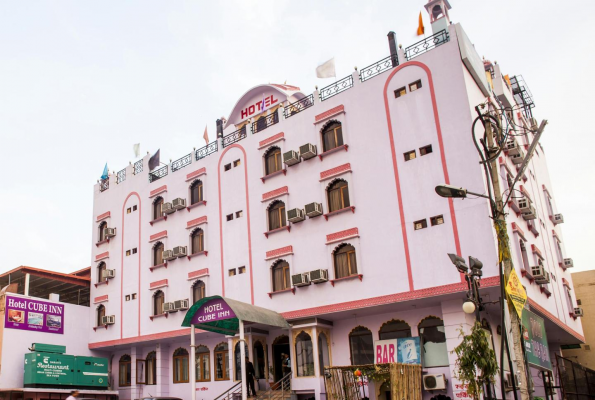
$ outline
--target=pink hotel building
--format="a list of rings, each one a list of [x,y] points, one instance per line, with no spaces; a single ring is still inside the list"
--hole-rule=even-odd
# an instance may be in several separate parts
[[[281,353],[289,354],[292,365],[292,388],[302,398],[325,398],[323,367],[373,363],[372,342],[378,339],[421,336],[424,374],[445,374],[445,390],[424,391],[424,400],[441,393],[456,398],[467,398],[453,374],[455,359],[450,352],[459,342],[459,327],[470,328],[475,316],[463,313],[466,285],[446,254],[473,255],[484,262],[481,293],[486,302],[499,299],[497,248],[487,199],[448,200],[435,195],[434,187],[445,182],[482,193],[487,186],[470,133],[476,105],[487,102],[516,109],[508,114],[520,128],[534,126],[531,98],[522,78],[505,76],[499,65],[481,60],[460,24],[450,24],[447,0],[431,0],[426,6],[432,20],[433,35],[410,47],[396,49],[394,33],[389,33],[390,56],[309,95],[292,85],[267,84],[254,87],[239,97],[226,120],[217,120],[217,140],[166,165],[149,172],[148,155],[94,186],[91,306],[88,331],[89,350],[111,358],[113,384],[124,400],[152,394],[190,398],[189,329],[181,327],[185,309],[200,297],[219,295],[280,312],[291,325],[290,330],[247,328],[247,352],[255,366],[260,388],[282,377]],[[539,145],[509,207],[507,222],[515,268],[527,290],[529,308],[545,319],[552,360],[561,345],[584,341],[568,270],[573,261],[565,254],[558,210],[548,173],[545,150]],[[197,335],[197,398],[211,400],[235,384],[239,375],[237,368],[238,338],[199,331]],[[533,135],[521,128],[508,151],[500,156],[500,181],[504,193]],[[500,333],[498,305],[490,305],[480,314],[499,354]],[[370,398],[385,399],[386,386],[371,382],[364,389]],[[533,266],[542,266],[550,281],[538,285]],[[535,369],[536,396],[544,392]],[[147,375],[139,379],[141,366]]]

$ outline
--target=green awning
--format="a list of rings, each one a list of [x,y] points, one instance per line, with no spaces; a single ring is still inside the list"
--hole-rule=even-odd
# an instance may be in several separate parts
[[[228,307],[232,310],[236,317],[215,321],[205,322],[198,324],[193,324],[198,328],[207,331],[228,335],[234,335],[238,333],[239,329],[239,321],[248,322],[287,329],[291,327],[281,315],[274,311],[259,307],[246,303],[220,296],[211,296],[202,299],[193,304],[186,313],[182,326],[186,327],[190,327],[195,314],[202,310],[201,307],[206,303],[210,301],[219,299],[226,303]]]

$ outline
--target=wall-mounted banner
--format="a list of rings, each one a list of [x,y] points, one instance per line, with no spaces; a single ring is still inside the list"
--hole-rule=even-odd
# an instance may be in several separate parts
[[[552,370],[548,343],[543,319],[532,312],[525,309],[523,312],[522,320],[523,330],[523,337],[525,345],[525,351],[528,363],[532,366],[542,370]]]
[[[64,312],[65,308],[63,304],[59,304],[19,297],[6,296],[5,317],[5,328],[44,332],[47,333],[64,334]]]
[[[401,363],[410,364],[421,364],[420,337],[409,337],[407,338],[401,338],[397,339],[398,343],[398,357],[397,362]]]
[[[199,325],[204,323],[211,322],[233,318],[237,317],[236,316],[232,309],[231,309],[223,299],[212,299],[214,300],[208,301],[199,308],[196,312],[191,321],[191,324]]]

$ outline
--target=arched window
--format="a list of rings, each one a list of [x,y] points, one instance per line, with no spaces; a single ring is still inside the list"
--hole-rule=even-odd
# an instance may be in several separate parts
[[[157,219],[163,216],[164,215],[161,209],[162,204],[164,203],[164,199],[162,197],[158,197],[154,200],[153,205],[153,220]]]
[[[215,347],[214,353],[216,374],[215,377],[215,381],[229,380],[228,361],[228,347],[227,343],[221,343]]]
[[[189,359],[189,354],[187,350],[183,348],[179,348],[174,351],[173,358],[173,383],[188,383],[189,381],[188,365]]]
[[[255,133],[260,131],[266,128],[267,127],[266,116],[262,116],[256,120],[256,128]]]
[[[270,231],[286,226],[285,204],[281,201],[277,201],[272,203],[269,207],[268,212],[268,227]]]
[[[279,147],[272,147],[266,152],[265,157],[265,175],[269,175],[276,172],[281,171],[282,167],[281,151]]]
[[[163,314],[164,297],[164,293],[160,290],[158,290],[154,293],[153,298],[153,315],[159,315]]]
[[[191,254],[194,254],[199,253],[204,251],[204,232],[201,228],[197,228],[192,232],[191,237]]]
[[[297,374],[298,377],[309,376],[315,376],[314,367],[314,363],[313,348],[312,339],[308,333],[302,331],[296,338],[295,347],[296,355],[295,353]]]
[[[196,369],[195,374],[197,382],[203,382],[210,381],[210,354],[209,349],[205,346],[201,345],[196,348]]]
[[[244,343],[245,357],[249,356],[248,355],[248,349],[246,346],[245,342],[238,342],[235,347],[234,351],[235,371],[235,380],[237,381],[241,380],[241,354],[240,343]]]
[[[131,386],[131,357],[126,354],[121,356],[119,362],[119,386],[122,387],[127,386]]]
[[[321,375],[323,374],[324,368],[330,366],[330,353],[328,344],[329,342],[326,333],[322,332],[318,336],[318,346],[319,366]]]
[[[431,316],[424,319],[419,323],[418,328],[420,338],[423,348],[422,355],[424,368],[430,367],[447,366],[449,365],[448,354],[444,325],[443,321],[439,318]]]
[[[155,266],[160,265],[164,263],[163,257],[164,245],[162,242],[157,242],[153,247],[153,266]]]
[[[97,282],[102,282],[106,280],[107,280],[107,278],[104,273],[106,270],[106,266],[105,262],[100,262],[98,266],[97,267]]]
[[[331,121],[328,125],[324,127],[322,131],[323,149],[325,152],[335,148],[343,145],[342,128],[341,123],[337,121]]]
[[[380,340],[396,339],[403,338],[411,337],[411,329],[409,325],[405,322],[401,320],[396,320],[392,320],[384,323],[381,327],[379,331],[379,336]]]
[[[196,180],[191,184],[190,189],[190,197],[191,201],[190,204],[195,204],[199,202],[203,201],[203,185],[202,181],[198,180]]]
[[[291,285],[289,268],[289,264],[284,260],[280,260],[273,265],[272,269],[273,291],[274,292],[290,289]]]
[[[96,318],[97,316],[96,323],[96,327],[99,327],[103,325],[102,319],[105,315],[105,306],[101,304],[97,307]]]
[[[357,268],[355,248],[349,244],[343,244],[335,250],[333,254],[335,271],[335,279],[351,276],[357,274]]]
[[[328,206],[329,212],[340,210],[345,208],[350,207],[350,203],[348,185],[347,181],[341,180],[337,180],[329,186],[327,190]]]
[[[206,287],[204,282],[200,280],[194,283],[192,287],[193,299],[193,303],[195,303],[200,300],[206,297],[205,292]]]
[[[253,351],[254,362],[253,362],[255,370],[255,377],[258,379],[265,379],[266,375],[265,373],[266,369],[265,351],[263,344],[259,341],[255,341]]]
[[[99,230],[98,235],[98,242],[101,242],[105,240],[106,239],[104,229],[107,228],[107,223],[108,222],[104,221],[100,223],[98,229]]]
[[[156,365],[156,352],[154,351],[150,351],[152,352],[149,352],[146,358],[147,383],[145,384],[150,385],[155,385],[156,383],[157,370]]]
[[[372,332],[368,329],[359,325],[350,332],[349,337],[351,360],[352,365],[374,364],[373,341]]]

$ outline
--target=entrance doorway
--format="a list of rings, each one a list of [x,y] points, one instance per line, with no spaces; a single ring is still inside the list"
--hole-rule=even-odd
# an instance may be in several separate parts
[[[290,351],[289,339],[287,335],[281,335],[275,339],[272,346],[273,358],[274,378],[275,382],[279,381],[284,375],[283,364],[283,359],[282,354],[287,354],[289,357]]]

